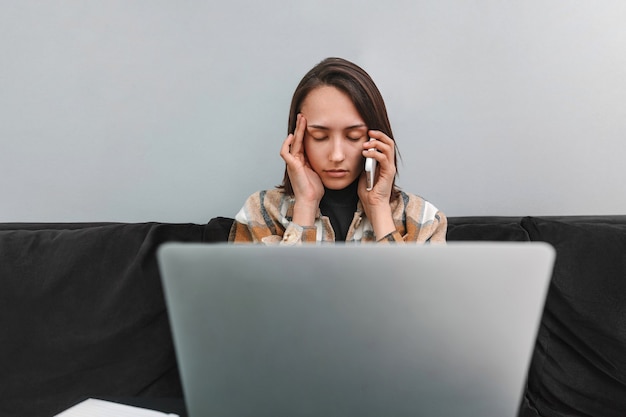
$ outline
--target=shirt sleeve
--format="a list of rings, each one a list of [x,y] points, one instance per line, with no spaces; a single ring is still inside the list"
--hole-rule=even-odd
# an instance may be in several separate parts
[[[317,230],[316,226],[308,226],[304,227],[296,224],[297,223],[290,222],[285,231],[279,244],[288,245],[296,245],[304,243],[315,243],[316,241]]]
[[[304,243],[316,243],[317,231],[317,226],[302,227],[285,218],[281,213],[282,196],[275,192],[258,192],[249,197],[242,208],[237,214],[229,235],[229,243],[256,243],[270,245],[276,244],[285,245],[298,245]]]
[[[377,240],[378,244],[401,243],[423,243],[446,244],[447,222],[447,218],[444,213],[439,210],[430,203],[417,196],[410,196],[407,201],[402,214],[403,220],[394,216],[397,226],[397,230]]]
[[[276,244],[289,246],[298,245],[304,243],[316,243],[317,228],[314,226],[302,227],[292,222],[291,221],[283,233],[280,229],[277,234],[273,234],[266,228],[262,228],[258,227],[252,228],[247,224],[235,220],[229,234],[229,242],[234,243],[260,243],[268,245]]]
[[[236,220],[235,220],[232,225],[230,230],[229,237],[228,241],[232,243],[253,243],[254,241],[252,234],[245,223],[242,223]]]

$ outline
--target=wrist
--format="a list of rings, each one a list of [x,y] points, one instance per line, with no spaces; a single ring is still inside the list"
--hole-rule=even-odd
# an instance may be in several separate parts
[[[313,226],[315,222],[319,208],[319,202],[300,202],[296,201],[294,205],[293,212],[293,216],[292,221],[298,225],[304,227]]]
[[[369,214],[370,221],[374,230],[374,234],[377,238],[381,238],[392,233],[396,231],[396,227],[393,218],[390,206],[388,204],[387,206],[377,207],[370,207]]]

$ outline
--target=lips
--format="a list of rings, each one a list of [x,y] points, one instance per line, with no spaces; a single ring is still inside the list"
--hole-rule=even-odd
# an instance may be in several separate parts
[[[330,177],[337,178],[342,177],[348,174],[349,171],[347,170],[337,169],[334,169],[330,170],[325,170],[325,173]]]

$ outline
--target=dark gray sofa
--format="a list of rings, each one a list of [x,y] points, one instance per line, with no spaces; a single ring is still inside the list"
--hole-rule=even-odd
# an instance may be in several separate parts
[[[0,224],[0,416],[51,416],[87,397],[139,397],[170,398],[181,397],[182,393],[155,256],[157,247],[165,241],[208,242],[226,241],[232,218],[216,217],[206,224],[124,223]],[[528,378],[526,394],[520,409],[520,416],[626,416],[626,216],[562,216],[552,217],[449,217],[448,241],[546,241],[557,249],[557,259]]]

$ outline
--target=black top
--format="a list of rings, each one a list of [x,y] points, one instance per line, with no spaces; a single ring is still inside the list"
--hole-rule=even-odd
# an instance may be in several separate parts
[[[357,191],[358,187],[358,179],[349,186],[341,190],[333,190],[325,188],[325,192],[320,204],[321,213],[329,218],[330,222],[335,233],[335,241],[345,241],[347,233],[354,216],[357,206],[359,200]]]

